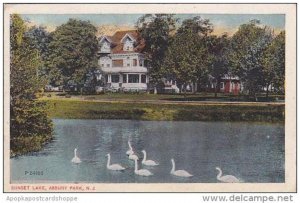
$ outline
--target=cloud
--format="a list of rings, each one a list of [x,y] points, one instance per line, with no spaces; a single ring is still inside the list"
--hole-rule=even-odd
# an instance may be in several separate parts
[[[240,26],[234,27],[219,26],[221,25],[217,26],[214,26],[214,30],[213,30],[212,34],[215,35],[219,36],[225,33],[227,33],[228,36],[232,36],[238,31],[239,27]],[[275,35],[277,35],[282,31],[285,29],[270,27],[272,31],[273,31]],[[262,27],[264,26],[263,24]]]
[[[115,32],[135,29],[136,28],[132,25],[126,24],[122,25],[108,24],[104,24],[102,25],[96,26],[97,30],[96,36],[99,37],[103,35],[107,35],[112,36]],[[225,33],[229,36],[233,36],[236,31],[237,31],[239,27],[232,27],[224,26],[224,23],[221,21],[219,21],[214,23],[214,28],[212,34],[215,35],[219,36]],[[57,26],[49,24],[45,25],[43,24],[39,24],[31,20],[25,20],[25,23],[29,28],[34,26],[38,27],[40,26],[45,27],[46,31],[51,32],[56,31],[54,30],[58,27]],[[278,28],[274,28],[270,28],[273,29],[275,35],[278,35],[284,29]]]
[[[234,34],[238,29],[238,27],[233,28],[222,26],[216,26],[213,31],[212,34],[215,35],[219,36],[225,33],[227,33],[228,37],[229,36],[235,35]]]
[[[32,21],[26,20],[25,19],[25,24],[28,28],[35,27],[44,27],[47,32],[53,32],[56,28],[58,26],[53,25],[49,25],[39,24],[31,20]]]
[[[130,30],[135,29],[135,27],[130,25],[120,25],[104,24],[106,25],[102,25],[97,27],[97,31],[96,36],[99,37],[103,35],[107,35],[109,36],[114,34],[115,32],[120,31]]]

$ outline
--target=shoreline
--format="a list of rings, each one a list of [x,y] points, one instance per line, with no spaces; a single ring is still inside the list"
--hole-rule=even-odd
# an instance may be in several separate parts
[[[285,116],[285,103],[239,102],[170,102],[166,103],[159,100],[150,102],[125,100],[127,101],[88,100],[75,98],[58,98],[52,99],[43,98],[39,101],[46,102],[48,109],[48,116],[52,119],[88,119],[127,120],[150,121],[178,121],[182,122],[186,121],[219,122],[239,122],[243,123],[248,122],[255,123],[276,124],[274,123],[284,124]],[[14,150],[10,150],[10,158],[12,158],[42,150],[54,137],[53,135],[41,136],[31,137],[23,137],[10,143],[18,147]]]
[[[285,103],[265,103],[259,102],[255,103],[235,102],[197,102],[181,103],[183,102],[166,103],[158,101],[147,102],[135,101],[106,101],[62,98],[64,99],[41,99],[48,104],[48,114],[50,118],[65,119],[121,119],[134,120],[157,121],[221,121],[236,122],[240,121],[253,122],[269,122],[274,123],[278,122],[282,123],[285,119]]]

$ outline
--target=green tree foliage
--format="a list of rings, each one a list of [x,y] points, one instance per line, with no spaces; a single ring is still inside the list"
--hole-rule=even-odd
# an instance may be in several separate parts
[[[264,85],[262,61],[263,59],[263,53],[272,40],[272,36],[271,32],[269,28],[260,26],[258,20],[253,20],[248,23],[240,26],[238,31],[233,35],[231,42],[231,51],[230,58],[232,66],[231,72],[236,75],[240,77],[241,81],[243,82],[244,88],[248,91],[249,95],[255,96],[256,93],[259,92]]]
[[[98,44],[96,36],[96,29],[90,22],[72,19],[70,19],[67,23],[60,26],[53,32],[52,36],[52,40],[49,45],[49,56],[47,65],[50,71],[49,72],[52,85],[62,85],[66,86],[70,83],[75,84],[82,86],[84,83],[88,72],[97,68],[97,56]]]
[[[208,52],[207,58],[208,62],[208,71],[210,76],[212,76],[215,90],[215,96],[217,96],[217,91],[219,87],[221,80],[222,77],[226,74],[228,74],[229,66],[229,62],[228,55],[230,52],[229,44],[230,46],[230,40],[226,34],[219,36],[212,35],[207,37],[205,41],[206,41]]]
[[[181,26],[177,31],[178,34],[187,33],[195,33],[202,37],[206,36],[212,32],[213,31],[213,27],[209,20],[210,19],[204,19],[199,16],[196,16],[196,17],[189,19],[187,19],[183,21]]]
[[[47,116],[45,103],[36,101],[38,92],[44,85],[37,75],[37,71],[40,64],[40,59],[38,50],[34,47],[29,38],[24,35],[26,27],[22,19],[17,15],[11,15],[10,34],[10,85],[10,126],[11,150],[14,151],[21,144],[15,140],[19,140],[23,137],[33,137],[37,136],[48,137],[50,138],[52,133],[52,125],[51,121]]]
[[[208,73],[208,65],[209,59],[208,55],[210,54],[208,47],[209,44],[207,42],[209,38],[207,35],[213,31],[212,25],[207,19],[203,19],[200,17],[195,17],[191,19],[187,19],[183,21],[181,27],[179,28],[168,49],[166,57],[164,61],[164,73],[171,75],[171,78],[175,79],[179,85],[182,85],[184,91],[188,84],[192,84],[197,83],[207,77]]]
[[[165,53],[168,48],[172,34],[175,30],[175,26],[177,19],[174,18],[174,15],[168,14],[146,14],[140,18],[136,24],[136,26],[142,37],[145,41],[145,47],[144,51],[148,65],[152,68],[149,70],[150,78],[151,82],[157,85],[160,81],[162,77],[162,64],[165,57]]]
[[[283,30],[281,33],[274,38],[265,51],[263,55],[263,69],[264,79],[266,87],[269,87],[270,84],[274,87],[277,92],[284,93],[285,75],[285,33]],[[268,94],[268,90],[267,88],[267,92]]]
[[[46,29],[45,27],[41,26],[38,27],[34,26],[30,28],[29,29],[25,34],[26,37],[30,38],[30,41],[33,45],[39,52],[42,59],[45,60],[47,56],[49,47],[49,43],[51,42],[52,38],[50,34]]]
[[[35,27],[31,27],[27,32],[26,30],[25,36],[30,39],[31,40],[29,40],[33,47],[38,50],[39,56],[41,60],[40,66],[38,70],[38,73],[39,77],[43,77],[43,79],[48,80],[49,72],[49,71],[46,66],[48,60],[49,52],[49,45],[52,39],[50,33],[46,31],[45,27],[39,26],[41,27],[39,27],[33,26]]]
[[[164,66],[166,71],[165,73],[171,75],[171,79],[172,78],[177,81],[177,83],[183,86],[183,90],[185,91],[187,85],[193,83],[197,82],[198,79],[203,77],[207,72],[207,63],[206,65],[207,50],[201,40],[199,34],[188,32],[190,33],[177,34],[172,41],[172,42],[168,49],[164,62]]]

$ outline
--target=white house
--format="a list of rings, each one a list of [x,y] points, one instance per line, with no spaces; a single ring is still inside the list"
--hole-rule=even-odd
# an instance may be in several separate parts
[[[98,62],[102,73],[105,79],[106,87],[113,90],[134,91],[147,91],[149,83],[148,69],[145,65],[144,60],[144,56],[142,52],[145,45],[143,38],[142,40],[136,30],[129,30],[127,31],[117,31],[114,35],[110,36],[104,36],[100,37],[99,42],[99,50],[98,54],[99,58]]]

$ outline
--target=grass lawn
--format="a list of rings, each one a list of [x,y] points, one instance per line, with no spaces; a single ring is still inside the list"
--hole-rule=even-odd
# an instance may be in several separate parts
[[[60,99],[56,97],[47,98],[43,97],[42,100],[48,103],[48,110],[50,118],[86,119],[124,119],[147,120],[163,120],[202,121],[244,121],[267,122],[284,122],[284,112],[285,108],[284,103],[280,104],[260,103],[245,103],[237,104],[215,103],[169,103],[167,104],[158,102],[154,103],[136,102],[135,100],[129,101],[124,101],[120,100],[107,102],[105,101],[89,100],[79,99],[75,97]],[[162,98],[162,95],[147,95],[146,98]],[[140,95],[130,95],[131,99]],[[119,96],[117,93],[115,97]],[[99,95],[100,98],[103,95]]]
[[[140,101],[144,100],[153,101],[209,101],[213,100],[218,101],[248,101],[244,96],[236,96],[228,94],[220,93],[215,97],[214,93],[199,93],[195,94],[187,93],[186,97],[182,94],[163,94],[131,93],[104,93],[106,94],[84,95],[70,95],[71,99],[90,100],[105,100],[120,101],[125,100]],[[49,93],[44,93],[44,98],[51,99],[60,99],[65,98],[65,93],[57,93],[51,92]],[[270,101],[273,101],[277,99],[284,99],[284,95],[270,95],[269,98]],[[261,95],[257,96],[262,99],[265,99],[265,95]]]

